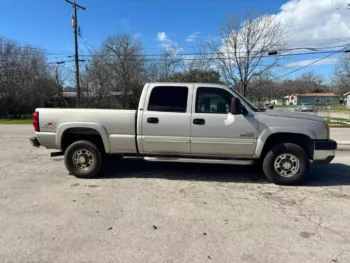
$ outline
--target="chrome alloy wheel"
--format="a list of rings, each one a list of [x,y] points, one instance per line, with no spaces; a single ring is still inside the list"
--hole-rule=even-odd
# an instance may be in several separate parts
[[[274,166],[275,171],[281,176],[284,177],[291,177],[298,173],[298,172],[300,168],[300,162],[298,158],[295,155],[287,153],[285,153],[280,155],[275,159]]]
[[[78,169],[81,170],[87,170],[91,169],[94,160],[93,156],[89,150],[85,149],[80,149],[75,151],[72,158],[74,166]]]

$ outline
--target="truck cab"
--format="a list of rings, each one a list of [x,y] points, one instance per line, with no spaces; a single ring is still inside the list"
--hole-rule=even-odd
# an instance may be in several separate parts
[[[193,84],[183,85],[179,84],[163,85],[155,83],[147,86],[142,94],[138,111],[138,118],[143,121],[138,122],[138,139],[139,151],[144,154],[169,154],[217,157],[252,157],[256,147],[259,124],[254,111],[250,106],[243,101],[240,112],[233,112],[232,105],[235,97],[232,91],[227,87],[223,87],[219,85],[197,84]]]

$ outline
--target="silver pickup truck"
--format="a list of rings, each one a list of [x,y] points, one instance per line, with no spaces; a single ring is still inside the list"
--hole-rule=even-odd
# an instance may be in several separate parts
[[[257,164],[261,165],[266,176],[274,183],[288,185],[301,183],[308,174],[310,163],[328,164],[333,160],[337,146],[336,142],[329,139],[329,128],[324,119],[312,115],[272,110],[260,110],[234,90],[224,85],[184,83],[148,83],[144,87],[137,110],[66,109],[37,109],[33,115],[33,123],[35,130],[35,137],[29,139],[34,147],[43,146],[50,149],[59,149],[50,156],[64,155],[66,167],[71,174],[81,178],[90,178],[98,175],[105,156],[111,154],[119,156],[139,156],[149,161],[212,163],[243,165]]]

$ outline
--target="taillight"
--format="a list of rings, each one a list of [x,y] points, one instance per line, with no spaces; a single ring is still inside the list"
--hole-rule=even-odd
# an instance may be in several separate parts
[[[39,126],[39,112],[34,112],[33,115],[33,125],[36,132],[39,132],[40,131]]]

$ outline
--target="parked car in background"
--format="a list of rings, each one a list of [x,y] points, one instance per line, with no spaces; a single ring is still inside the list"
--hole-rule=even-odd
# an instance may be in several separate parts
[[[295,111],[306,112],[314,112],[314,106],[311,104],[305,103],[301,103],[303,104],[298,105],[295,107]]]

